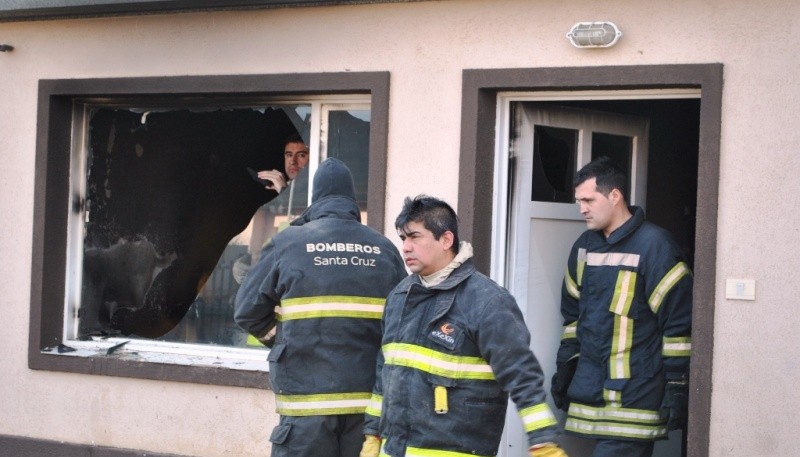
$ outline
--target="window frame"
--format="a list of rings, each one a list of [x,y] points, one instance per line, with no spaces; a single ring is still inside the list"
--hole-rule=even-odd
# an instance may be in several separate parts
[[[218,385],[270,388],[264,353],[263,368],[221,368],[212,364],[192,365],[193,355],[178,347],[175,351],[188,356],[180,363],[145,357],[124,357],[118,354],[78,357],[60,353],[54,349],[63,343],[68,273],[67,268],[70,177],[75,139],[76,103],[85,99],[104,100],[113,103],[118,100],[171,98],[237,100],[328,95],[368,94],[371,113],[368,204],[370,215],[368,225],[380,232],[384,232],[386,164],[389,94],[389,72],[349,72],[343,73],[271,74],[267,75],[193,76],[39,80],[38,102],[31,283],[28,365],[31,369]]]

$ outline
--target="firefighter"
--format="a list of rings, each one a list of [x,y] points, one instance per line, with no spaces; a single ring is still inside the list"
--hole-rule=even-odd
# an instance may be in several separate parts
[[[562,291],[561,313],[565,322],[551,389],[556,406],[567,411],[566,432],[597,440],[592,457],[628,456],[635,457],[652,455],[654,440],[665,439],[669,430],[685,427],[687,409],[689,358],[691,347],[692,274],[678,246],[664,229],[645,221],[642,208],[628,206],[625,196],[627,183],[625,174],[605,157],[588,164],[577,173],[574,182],[576,199],[589,229],[578,238],[571,250]]]
[[[555,441],[558,424],[546,402],[541,367],[529,347],[530,335],[519,308],[509,292],[476,270],[472,258],[472,246],[466,242],[459,242],[457,215],[446,202],[427,196],[420,196],[414,199],[407,198],[395,225],[401,240],[405,263],[412,273],[388,295],[383,319],[384,333],[377,366],[378,374],[372,400],[367,410],[366,436],[360,457],[385,457],[439,456],[458,457],[492,456],[497,453],[504,424],[509,394],[516,405],[525,428],[531,456],[539,457],[566,457]]]
[[[363,437],[364,412],[370,398],[375,376],[374,366],[381,339],[380,323],[386,295],[406,274],[402,260],[395,246],[383,235],[360,223],[360,211],[356,203],[352,174],[342,162],[334,158],[329,158],[321,163],[314,177],[311,206],[266,245],[258,263],[249,271],[236,297],[235,321],[246,331],[265,343],[271,341],[271,332],[275,326],[275,342],[268,356],[271,383],[275,394],[280,421],[271,434],[272,457],[357,457]]]

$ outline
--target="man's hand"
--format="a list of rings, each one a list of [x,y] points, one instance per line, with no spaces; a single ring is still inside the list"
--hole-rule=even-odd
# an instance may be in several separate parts
[[[378,457],[380,451],[381,441],[378,436],[370,435],[366,435],[359,457]]]
[[[557,444],[553,443],[544,443],[542,444],[533,446],[529,449],[529,453],[530,457],[569,457]]]
[[[287,182],[286,178],[283,173],[277,170],[262,170],[257,173],[258,178],[264,180],[268,180],[271,184],[264,187],[267,189],[274,190],[279,193],[287,186]]]
[[[669,381],[666,385],[664,396],[661,407],[661,416],[667,419],[667,426],[668,430],[686,429],[688,414],[688,382],[684,381]]]
[[[563,411],[567,411],[569,406],[569,400],[567,394],[568,389],[571,383],[577,367],[579,357],[574,357],[566,362],[557,366],[557,370],[552,379],[551,386],[551,394],[553,398],[555,406]]]

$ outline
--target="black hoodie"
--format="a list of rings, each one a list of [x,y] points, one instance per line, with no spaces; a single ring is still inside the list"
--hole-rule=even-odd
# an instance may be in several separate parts
[[[380,233],[360,223],[360,213],[354,199],[353,180],[349,170],[340,160],[329,158],[321,163],[315,175],[311,206],[285,230],[276,235],[266,247],[257,265],[250,270],[237,295],[235,321],[246,331],[262,339],[277,321],[276,342],[269,356],[272,386],[277,395],[278,412],[283,415],[363,414],[371,393],[375,374],[375,362],[381,339],[380,323],[385,298],[395,285],[407,275],[397,248]],[[316,395],[313,408],[306,403],[307,395]]]

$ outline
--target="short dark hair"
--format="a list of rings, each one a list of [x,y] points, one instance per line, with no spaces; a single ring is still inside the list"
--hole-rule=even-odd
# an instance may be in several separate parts
[[[406,197],[401,211],[395,221],[395,227],[402,231],[410,222],[421,222],[426,229],[432,232],[437,241],[445,232],[450,231],[454,237],[453,245],[451,249],[454,253],[458,253],[459,238],[458,235],[458,218],[455,212],[451,206],[442,200],[426,195],[419,195],[413,198]]]
[[[301,136],[297,133],[293,133],[286,137],[283,144],[285,148],[285,146],[291,143],[301,143],[305,144],[305,142]]]
[[[578,171],[573,181],[573,187],[577,187],[589,179],[595,178],[597,191],[606,196],[614,189],[618,189],[627,202],[627,190],[628,182],[625,173],[617,166],[613,160],[606,156],[602,156],[587,164]]]

